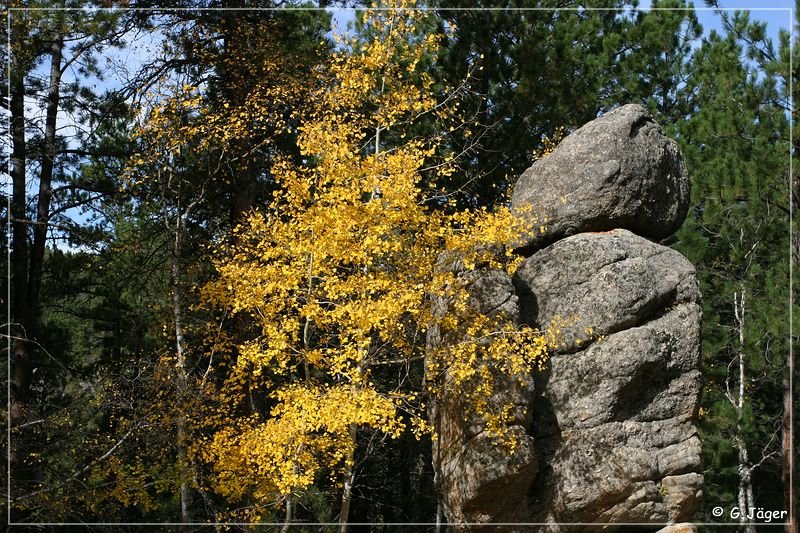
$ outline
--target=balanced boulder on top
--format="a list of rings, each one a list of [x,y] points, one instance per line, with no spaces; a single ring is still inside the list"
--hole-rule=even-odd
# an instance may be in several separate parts
[[[528,253],[562,238],[583,232],[622,228],[651,239],[662,239],[674,233],[683,222],[689,206],[689,183],[686,169],[677,144],[666,136],[644,107],[629,103],[588,123],[564,139],[552,153],[537,162],[522,174],[513,190],[512,207],[526,217],[533,217],[537,220],[536,231],[521,237],[515,246]],[[544,226],[544,232],[539,232],[539,226]]]

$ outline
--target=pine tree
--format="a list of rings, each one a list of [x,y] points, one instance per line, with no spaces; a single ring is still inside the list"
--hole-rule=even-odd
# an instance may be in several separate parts
[[[95,7],[92,1],[56,5],[14,4],[9,16],[10,69],[8,73],[11,153],[10,169],[13,185],[9,217],[12,228],[12,331],[10,425],[12,429],[9,447],[11,461],[12,497],[18,498],[12,508],[17,518],[36,517],[35,503],[31,503],[31,495],[49,489],[35,445],[40,427],[27,425],[30,420],[48,417],[53,414],[49,407],[53,384],[65,379],[63,369],[73,362],[53,360],[43,342],[50,334],[42,320],[42,293],[50,242],[56,232],[58,238],[80,240],[86,228],[70,218],[70,211],[88,206],[113,192],[103,184],[79,178],[81,165],[90,154],[85,151],[90,142],[82,129],[90,130],[105,120],[125,115],[124,106],[115,106],[113,95],[98,95],[85,84],[87,78],[103,76],[96,60],[103,49],[123,46],[122,35],[132,27],[134,18],[121,13],[94,11],[84,13],[77,8]],[[58,118],[66,113],[73,115],[77,127],[70,131],[59,127]],[[37,115],[25,108],[32,103],[43,112]],[[34,377],[34,367],[41,370]],[[28,198],[29,189],[36,193]],[[76,79],[67,79],[70,72]],[[73,10],[57,9],[70,6]]]
[[[685,80],[683,68],[693,40],[699,36],[700,28],[692,9],[683,1],[654,2],[652,7],[675,7],[674,11],[634,12],[634,2],[626,0],[608,0],[588,3],[560,1],[477,3],[474,10],[459,10],[459,2],[438,2],[444,24],[456,28],[442,46],[440,75],[452,84],[466,67],[469,71],[471,96],[464,101],[464,114],[476,123],[469,135],[456,135],[452,142],[454,151],[471,153],[459,172],[447,184],[462,205],[490,205],[499,200],[514,181],[532,162],[546,139],[555,139],[619,105],[638,101],[649,108],[666,124],[685,114],[685,96],[680,87]]]
[[[737,506],[746,511],[782,500],[782,493],[770,487],[780,487],[780,419],[784,363],[788,348],[788,222],[785,187],[788,164],[788,121],[783,109],[773,103],[779,98],[773,73],[765,73],[746,61],[738,30],[751,25],[746,14],[736,13],[723,36],[712,31],[693,56],[687,90],[693,97],[691,118],[677,125],[678,138],[692,178],[693,211],[679,234],[679,247],[698,267],[704,301],[703,365],[708,380],[701,412],[704,451],[709,468],[706,477],[707,501],[724,506]]]

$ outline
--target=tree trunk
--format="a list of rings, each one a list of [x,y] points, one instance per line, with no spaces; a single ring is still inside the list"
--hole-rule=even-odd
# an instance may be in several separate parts
[[[28,272],[28,242],[27,227],[24,221],[27,217],[26,210],[26,153],[24,103],[24,76],[21,68],[18,64],[17,54],[13,54],[11,73],[11,99],[10,103],[12,144],[11,167],[10,171],[13,184],[11,210],[13,236],[12,237],[13,307],[13,321],[24,329],[28,325],[31,315],[28,304],[27,276]],[[18,340],[15,344],[15,356],[13,361],[12,404],[11,414],[13,426],[25,410],[24,404],[29,386],[26,381],[30,378],[24,368],[28,362],[26,344]],[[26,337],[28,332],[23,329],[17,337]]]
[[[797,346],[798,333],[794,332],[790,340],[789,355],[787,359],[787,375],[784,381],[783,415],[782,420],[782,454],[783,458],[782,471],[784,494],[784,507],[788,512],[788,517],[785,528],[786,533],[794,533],[797,529],[797,510],[795,455],[793,440],[793,408],[794,404],[793,391],[795,386],[794,381],[794,357],[793,346]],[[800,175],[796,165],[792,168],[793,174],[788,176],[791,184],[790,211],[791,256],[790,261],[790,324],[793,323],[793,311],[798,300],[793,267],[797,268],[800,264],[800,226],[797,222],[797,216],[800,209]],[[791,111],[796,123],[798,104],[800,100],[800,85],[795,82]],[[796,127],[793,132],[791,155],[796,158],[800,153],[800,136]],[[794,14],[796,23],[800,23],[800,11],[795,10]]]
[[[344,485],[340,512],[339,529],[339,533],[346,533],[348,529],[348,522],[352,496],[352,490],[354,482],[355,474],[354,462],[357,432],[357,425],[351,424],[349,428],[349,432],[352,446],[347,458]]]
[[[26,340],[30,334],[29,330],[33,313],[29,305],[27,276],[28,272],[28,242],[27,227],[24,221],[27,217],[26,210],[26,153],[24,99],[24,70],[18,53],[12,52],[12,60],[10,76],[10,100],[12,152],[11,156],[12,198],[10,213],[12,220],[12,276],[13,304],[11,321],[14,325],[16,339],[13,346],[10,363],[11,371],[9,418],[11,428],[16,428],[26,421],[31,377],[30,347]],[[9,443],[9,453],[11,484],[9,490],[13,495],[13,479],[22,479],[24,464],[24,452],[19,445],[19,435],[15,430]],[[12,42],[21,42],[21,36],[12,34]]]
[[[292,518],[293,509],[292,505],[292,497],[290,493],[286,498],[285,508],[285,517],[283,525],[279,533],[288,533],[291,524]]]
[[[792,429],[792,414],[793,410],[792,395],[792,381],[788,376],[784,381],[783,415],[782,418],[782,479],[784,491],[784,508],[788,513],[785,526],[785,533],[793,533],[797,530],[794,526],[796,522],[795,508],[794,475],[794,453]],[[793,362],[791,357],[788,361],[788,368],[789,376],[792,376],[793,370]]]
[[[742,532],[747,533],[755,533],[755,527],[752,522],[754,506],[752,486],[752,468],[747,449],[747,444],[742,435],[741,421],[744,413],[745,381],[744,338],[746,299],[745,287],[742,285],[739,292],[734,293],[734,313],[738,338],[738,364],[739,368],[738,383],[738,394],[735,405],[738,419],[734,441],[738,449],[739,464],[738,469],[739,478],[738,495],[738,503],[740,514],[739,520],[743,527]]]
[[[173,289],[173,317],[175,326],[176,364],[176,390],[179,403],[183,402],[186,395],[187,382],[185,352],[185,338],[183,322],[181,290],[180,261],[183,228],[181,220],[180,210],[176,218],[174,247],[172,256],[171,273]],[[177,447],[182,478],[180,489],[181,513],[181,522],[185,524],[191,523],[191,518],[189,508],[191,494],[188,482],[189,462],[186,449],[186,425],[185,416],[180,414],[177,423]]]
[[[751,476],[752,472],[747,451],[746,446],[742,439],[737,437],[736,441],[739,454],[739,469],[738,504],[740,515],[739,521],[742,526],[742,531],[746,533],[755,533],[755,527],[752,523],[753,512],[755,508],[753,500],[752,481]]]
[[[41,164],[37,208],[37,223],[34,227],[34,236],[30,259],[29,288],[28,298],[32,304],[38,305],[50,212],[50,206],[52,195],[52,183],[56,150],[56,134],[57,118],[60,96],[61,70],[63,43],[63,36],[59,35],[51,45],[51,64],[46,113],[44,140],[44,152]]]
[[[244,19],[241,12],[230,11],[225,18],[223,34],[224,50],[221,60],[224,70],[222,82],[223,96],[234,105],[244,105],[247,95],[247,85],[245,81],[250,71],[235,58],[247,57],[251,46],[242,32],[242,27],[251,23]],[[231,177],[231,202],[230,219],[231,227],[241,223],[246,213],[252,209],[257,191],[258,169],[251,157],[244,157],[234,163],[235,171]],[[247,7],[247,3],[240,0],[224,0],[223,4],[225,8],[236,9]],[[242,139],[237,144],[237,153],[242,154],[248,153],[252,148],[250,140]],[[231,67],[235,64],[240,67],[235,69]]]
[[[60,94],[63,35],[58,29],[48,51],[51,59],[44,134],[44,147],[41,162],[36,220],[33,230],[33,246],[29,250],[28,243],[26,201],[27,146],[25,140],[24,86],[24,70],[18,53],[12,53],[11,92],[10,110],[12,143],[11,173],[13,183],[11,213],[13,219],[13,281],[14,299],[12,320],[19,330],[12,354],[11,404],[9,414],[11,428],[18,428],[28,418],[30,389],[32,378],[32,352],[30,340],[34,340],[37,334],[39,298],[52,192],[52,183],[56,145],[56,125]],[[19,481],[31,478],[32,470],[25,466],[24,451],[21,447],[24,437],[17,429],[12,437],[9,449],[11,477]],[[23,36],[15,35],[15,42],[21,42]]]

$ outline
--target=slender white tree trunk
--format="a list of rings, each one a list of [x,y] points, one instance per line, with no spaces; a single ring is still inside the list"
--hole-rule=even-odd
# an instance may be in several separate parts
[[[351,441],[351,448],[347,458],[347,469],[346,467],[340,514],[339,527],[339,533],[347,533],[349,516],[352,497],[352,490],[355,478],[355,470],[354,465],[357,430],[356,424],[351,424],[349,428],[349,433]]]
[[[737,360],[739,369],[738,376],[738,393],[734,403],[737,413],[736,435],[734,441],[738,449],[738,458],[739,462],[738,471],[739,476],[738,497],[738,505],[740,513],[739,519],[743,533],[755,533],[755,527],[751,518],[754,508],[752,484],[752,474],[753,468],[748,454],[747,445],[743,437],[742,425],[741,421],[744,414],[745,382],[744,337],[746,298],[746,290],[742,284],[739,291],[734,293],[734,312],[738,337],[738,349]]]
[[[788,516],[785,527],[785,533],[792,533],[796,532],[795,525],[796,518],[795,513],[795,497],[793,484],[794,480],[794,451],[792,429],[792,388],[788,376],[784,381],[784,390],[782,426],[782,476],[784,488],[784,509],[788,511]],[[790,357],[787,363],[789,370],[787,375],[791,376],[793,371],[793,362]]]
[[[176,365],[176,389],[179,400],[181,402],[186,392],[187,381],[185,345],[185,335],[183,321],[180,267],[179,263],[182,241],[182,227],[180,213],[175,223],[175,237],[171,268],[173,295],[173,318],[175,327]],[[180,489],[181,511],[181,522],[186,524],[191,522],[189,507],[191,494],[188,481],[189,463],[186,448],[186,421],[183,413],[178,416],[177,425],[177,447],[182,478]]]
[[[286,496],[285,510],[286,510],[284,522],[282,527],[280,531],[282,533],[288,533],[292,519],[293,511],[293,506],[292,495],[290,494]]]

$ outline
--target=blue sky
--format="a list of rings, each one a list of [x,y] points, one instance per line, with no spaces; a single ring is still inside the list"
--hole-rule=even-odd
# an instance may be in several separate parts
[[[767,22],[768,33],[775,42],[779,28],[790,29],[793,22],[792,14],[788,10],[795,7],[795,0],[720,0],[721,7],[727,10],[745,10],[750,11],[751,19]],[[707,8],[703,0],[698,0],[694,2],[698,18],[704,29],[706,35],[713,29],[720,31],[721,27],[720,17],[716,14],[712,8]],[[640,10],[648,9],[651,4],[651,0],[640,0]]]

